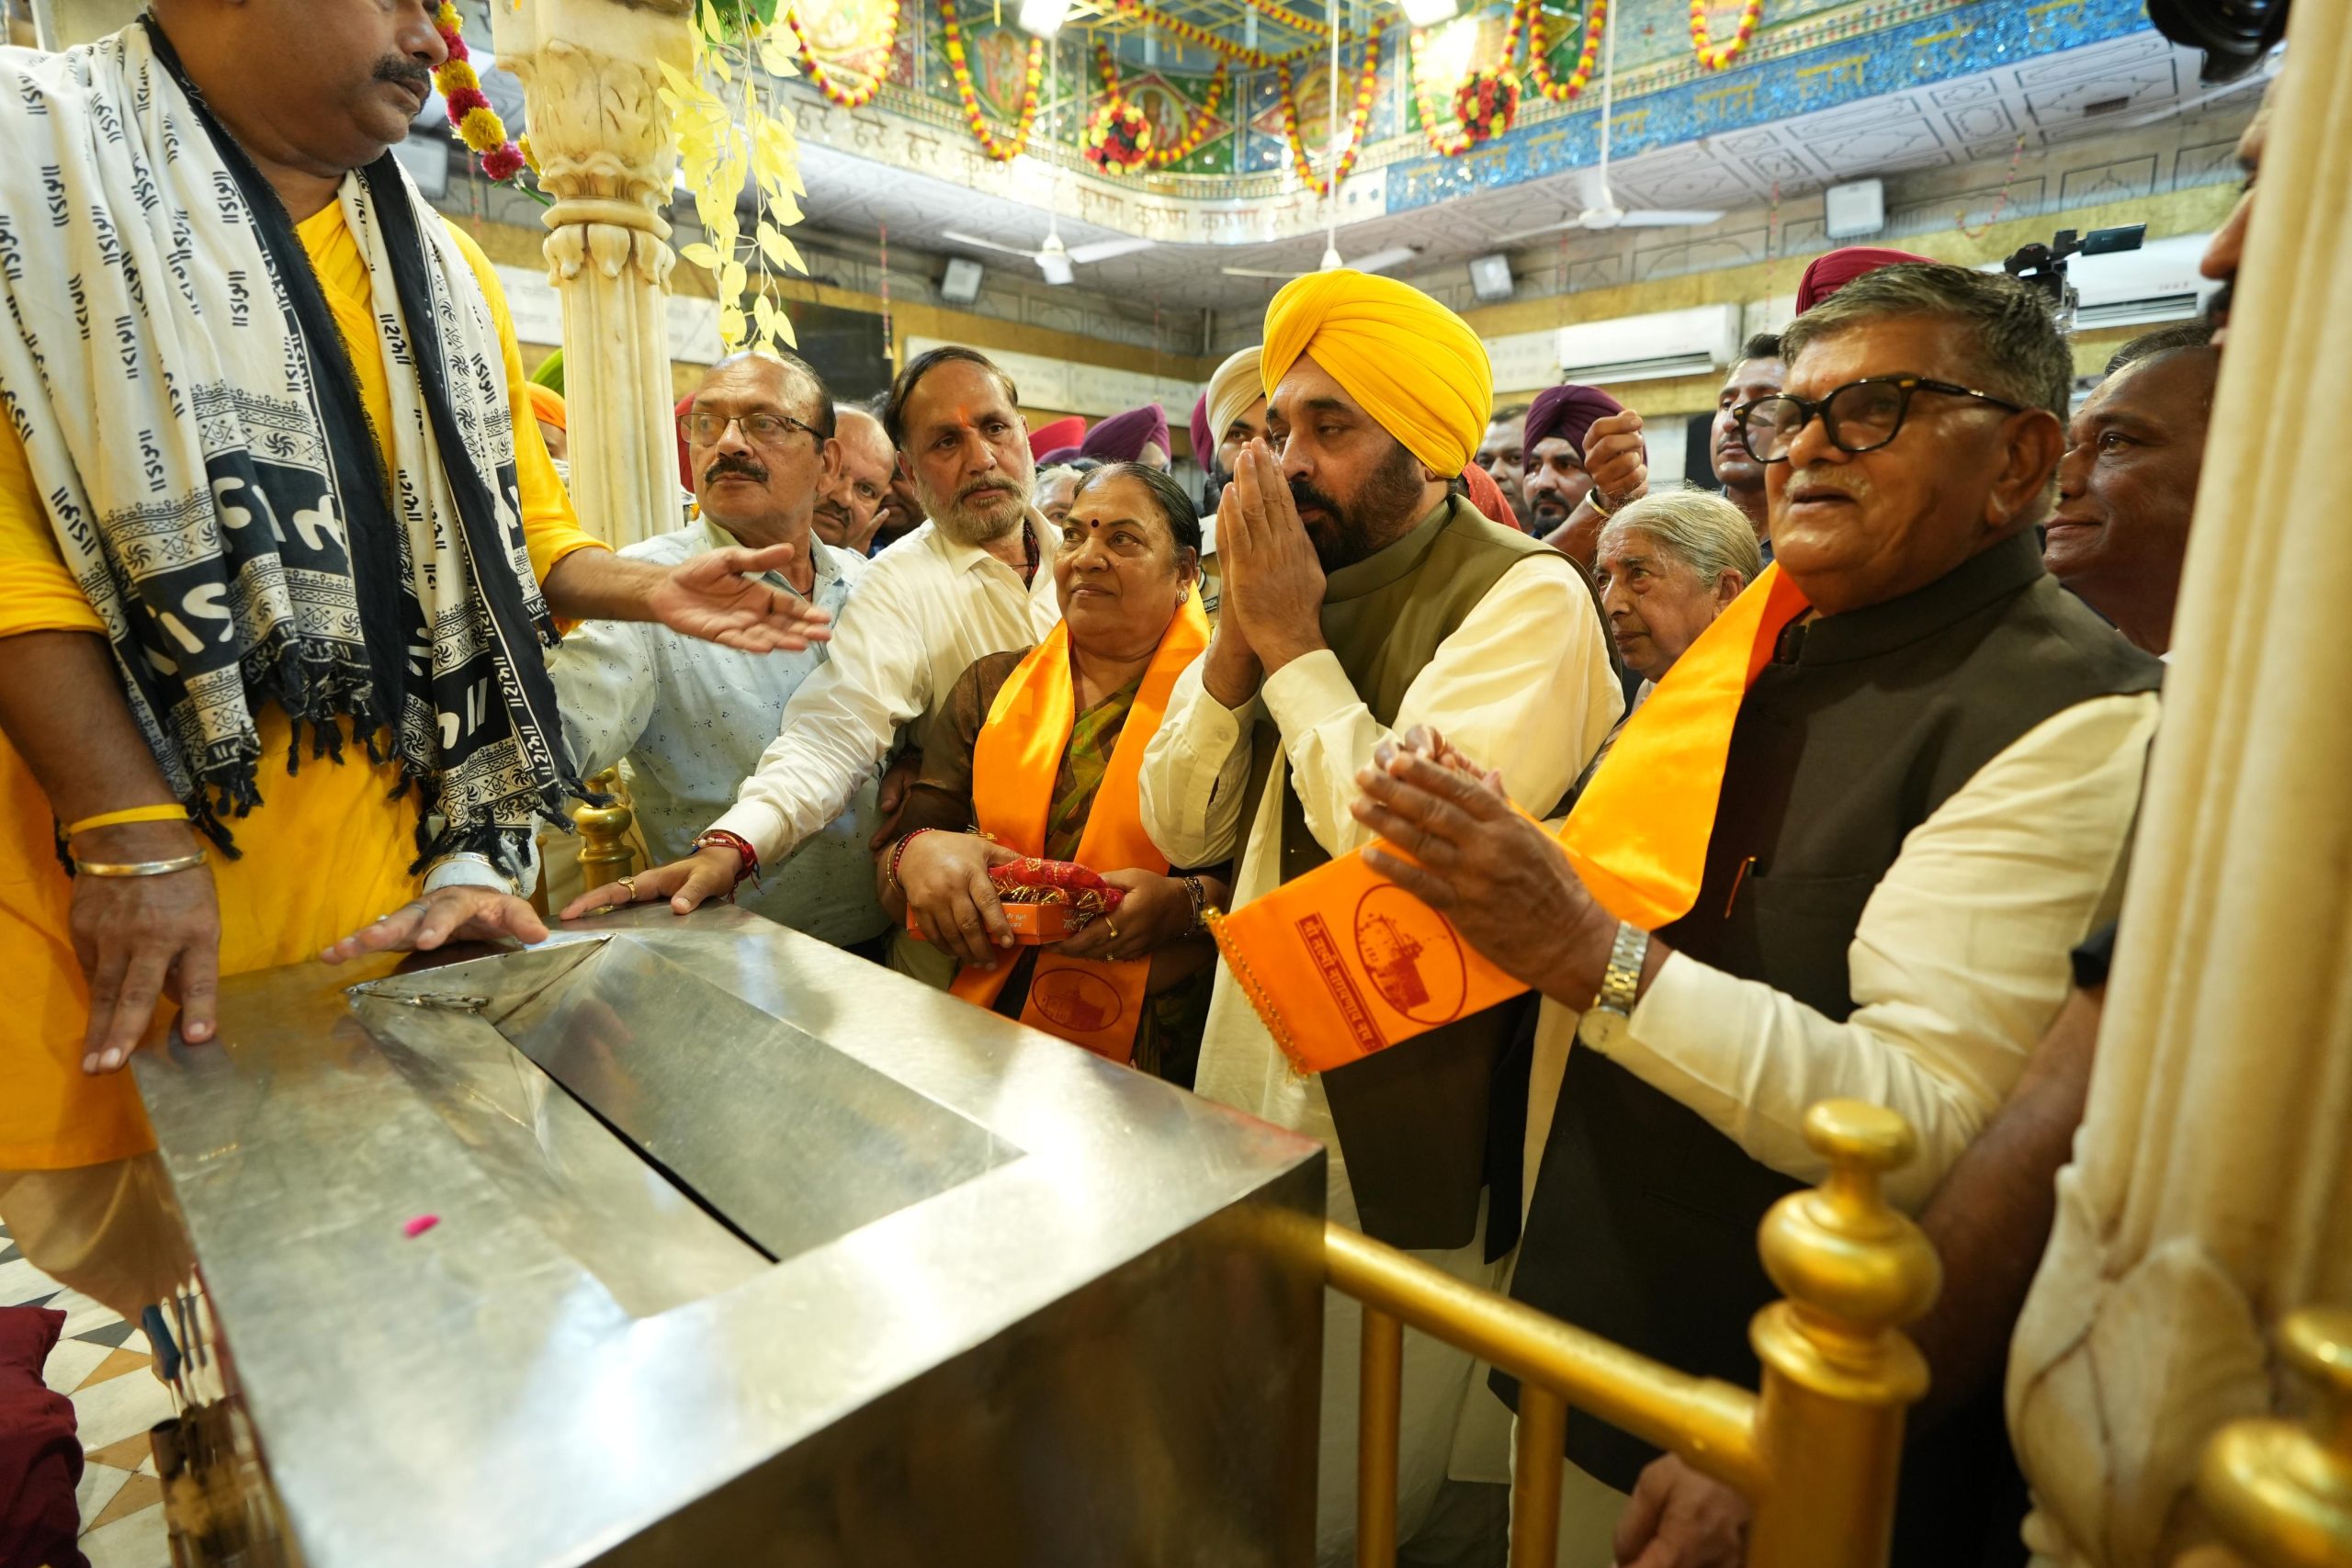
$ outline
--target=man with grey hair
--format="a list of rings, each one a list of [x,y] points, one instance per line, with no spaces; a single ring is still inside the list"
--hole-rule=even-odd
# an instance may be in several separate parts
[[[638,823],[656,863],[690,855],[695,836],[728,807],[778,728],[786,705],[810,675],[828,663],[833,645],[816,642],[802,651],[753,654],[695,641],[656,625],[593,622],[570,637],[549,663],[571,755],[586,775],[618,763],[626,771]],[[767,576],[771,584],[840,618],[867,561],[819,537],[813,525],[820,498],[840,494],[842,465],[839,412],[819,373],[795,355],[747,353],[726,358],[706,375],[679,424],[696,477],[697,515],[684,526],[628,547],[623,556],[670,566],[729,544],[792,547],[790,561]],[[874,889],[868,841],[878,824],[876,780],[865,779],[842,810],[741,899],[757,912],[839,946],[865,942],[888,926]]]
[[[1763,569],[1758,541],[1741,509],[1719,495],[1686,490],[1654,493],[1630,504],[1605,524],[1597,547],[1595,578],[1612,639],[1624,664],[1645,682],[1634,701],[1636,706],[1691,643]]]
[[[890,490],[896,454],[878,417],[859,405],[848,403],[834,404],[835,436],[840,455],[839,471],[820,490],[813,516],[813,531],[825,544],[863,558],[869,554]]]
[[[1629,721],[1556,840],[1510,808],[1475,765],[1424,734],[1385,750],[1362,777],[1359,820],[1414,859],[1371,852],[1374,867],[1452,918],[1465,939],[1545,998],[1535,1034],[1527,1148],[1536,1166],[1512,1293],[1683,1371],[1753,1386],[1760,1374],[1747,1324],[1777,1293],[1758,1264],[1756,1229],[1772,1201],[1826,1173],[1802,1130],[1810,1105],[1844,1095],[1892,1107],[1911,1122],[1919,1154],[1886,1182],[1893,1202],[1916,1210],[1998,1104],[2068,991],[2067,949],[2110,916],[2155,716],[2158,668],[2046,575],[2033,528],[2048,513],[2071,375],[2069,353],[2041,298],[2015,280],[1942,265],[1903,265],[1852,281],[1785,333],[1786,390],[1748,405],[1741,435],[1766,474],[1776,558],[1751,596],[1760,618],[1741,637],[1694,642],[1659,697]],[[1572,1411],[1566,1455],[1592,1478],[1634,1494],[1608,1543],[1586,1530],[1583,1551],[1623,1562],[1736,1563],[1746,1516],[1736,1495],[1631,1437]],[[1923,1438],[1906,1455],[1892,1561],[1977,1565],[2014,1538],[2023,1502],[1992,1404]],[[1692,777],[1691,756],[1723,758],[1719,773]]]
[[[565,908],[566,919],[605,904],[665,899],[681,915],[781,863],[858,798],[902,741],[922,750],[947,694],[965,671],[984,655],[1035,646],[1060,617],[1052,572],[1039,568],[1049,530],[1031,502],[1034,464],[1013,381],[977,350],[951,344],[910,359],[892,386],[881,418],[927,521],[872,560],[834,630],[830,657],[797,691],[736,802],[694,840],[692,852],[623,883],[591,890]],[[900,965],[932,979],[953,965],[933,949],[900,941],[895,949]]]

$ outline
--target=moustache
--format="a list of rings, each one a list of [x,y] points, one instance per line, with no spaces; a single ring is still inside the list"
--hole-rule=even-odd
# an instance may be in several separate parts
[[[1340,504],[1302,479],[1294,479],[1288,483],[1295,509],[1301,513],[1310,510],[1321,510],[1336,523],[1344,523],[1345,513]]]
[[[719,479],[732,475],[740,476],[755,482],[765,482],[769,476],[764,467],[748,458],[727,457],[714,461],[706,471],[704,478],[706,484],[716,483]]]
[[[990,493],[999,493],[1010,496],[1016,493],[1014,487],[1001,480],[978,480],[957,491],[956,499],[959,502]]]
[[[375,64],[373,74],[375,80],[414,88],[424,96],[430,96],[432,83],[431,72],[419,62],[396,56],[389,56]]]
[[[1829,491],[1843,495],[1859,503],[1868,500],[1871,488],[1865,478],[1849,469],[1792,469],[1788,476],[1783,491],[1783,495],[1793,495],[1802,491]]]

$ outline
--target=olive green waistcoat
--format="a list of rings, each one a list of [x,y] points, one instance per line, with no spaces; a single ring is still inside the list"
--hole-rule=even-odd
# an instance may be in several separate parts
[[[1509,1039],[1516,1004],[1506,1004],[1423,1034],[1322,1077],[1363,1227],[1374,1237],[1408,1248],[1452,1248],[1466,1245],[1476,1234],[1478,1194],[1485,1184],[1489,1082]],[[1562,558],[1540,541],[1485,519],[1465,499],[1451,495],[1407,536],[1372,557],[1329,575],[1321,616],[1322,634],[1376,721],[1392,727],[1408,687],[1508,570],[1533,557]],[[1331,857],[1310,831],[1284,765],[1278,841],[1249,844],[1244,854],[1278,853],[1284,883],[1325,864]],[[1254,727],[1249,801],[1262,801],[1264,785],[1283,754],[1281,735],[1270,718]],[[1544,636],[1554,628],[1529,627],[1529,636]]]

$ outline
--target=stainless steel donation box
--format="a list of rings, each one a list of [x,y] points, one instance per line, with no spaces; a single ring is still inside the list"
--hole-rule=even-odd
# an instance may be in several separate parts
[[[424,965],[286,966],[224,985],[220,1046],[143,1054],[136,1071],[196,1263],[164,1315],[186,1354],[180,1428],[162,1438],[182,1561],[501,1568],[561,1564],[1299,1564],[1312,1557],[1322,1286],[1320,1148],[731,908],[679,919],[660,906],[568,926],[541,946]]]

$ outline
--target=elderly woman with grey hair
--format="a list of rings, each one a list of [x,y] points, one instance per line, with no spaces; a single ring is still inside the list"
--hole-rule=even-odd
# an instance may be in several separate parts
[[[1684,490],[1653,493],[1623,507],[1610,519],[1598,542],[1594,572],[1611,637],[1625,665],[1645,680],[1641,700],[1690,644],[1761,570],[1762,560],[1754,530],[1739,508],[1715,493]]]

